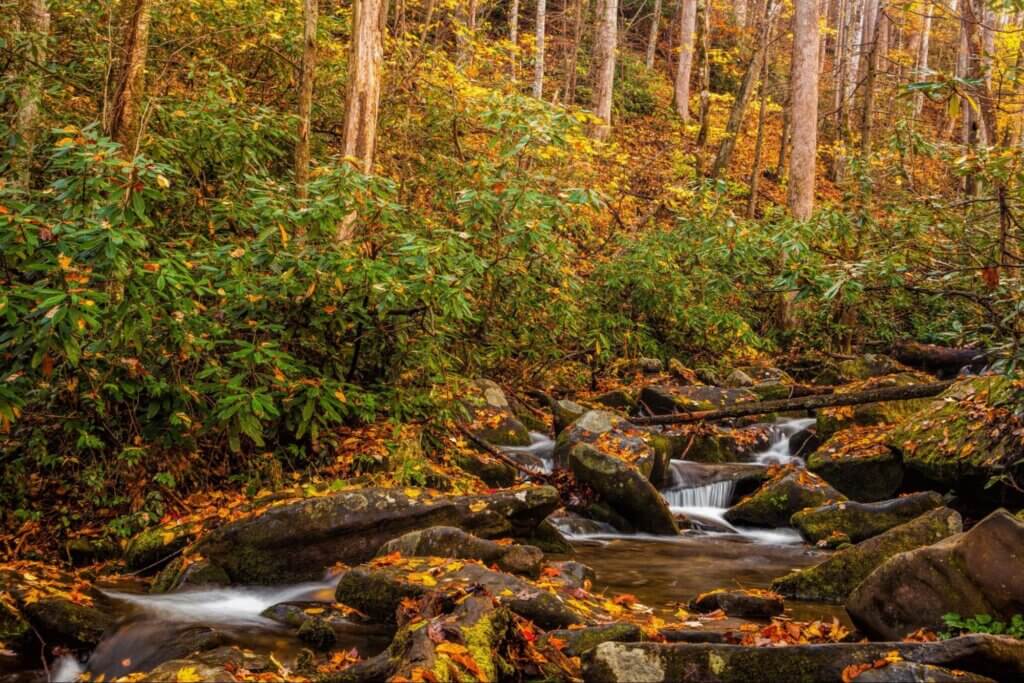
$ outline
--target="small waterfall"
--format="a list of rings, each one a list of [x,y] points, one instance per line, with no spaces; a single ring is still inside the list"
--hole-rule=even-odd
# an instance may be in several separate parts
[[[791,463],[795,463],[800,466],[804,465],[802,458],[792,455],[790,444],[791,437],[814,424],[816,420],[812,418],[789,419],[773,425],[768,449],[754,456],[756,463],[764,465],[785,465]]]
[[[736,485],[735,481],[725,480],[702,486],[687,488],[674,488],[661,492],[671,508],[725,508],[730,505],[735,491]]]
[[[73,683],[79,680],[81,675],[85,672],[85,668],[74,655],[62,655],[55,660],[51,666],[49,683]]]
[[[553,469],[553,455],[555,443],[549,436],[539,432],[531,431],[529,434],[531,442],[529,446],[504,446],[500,449],[511,456],[522,456],[515,459],[525,466],[536,468],[545,473],[551,473]]]

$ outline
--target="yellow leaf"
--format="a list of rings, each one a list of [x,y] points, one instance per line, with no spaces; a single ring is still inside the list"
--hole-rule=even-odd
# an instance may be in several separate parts
[[[177,683],[199,683],[203,680],[194,666],[187,666],[178,670],[176,674],[176,679]]]
[[[170,187],[170,181],[166,177],[159,173],[156,178],[157,183],[161,188],[166,189]]]
[[[482,501],[478,501],[469,505],[469,510],[475,513],[479,512],[483,510],[487,507],[486,503]]]
[[[347,403],[347,398],[343,391],[339,387],[334,393],[335,398],[342,403]]]
[[[468,652],[467,648],[461,644],[445,641],[436,646],[435,650],[438,654],[461,655],[467,654]]]
[[[415,499],[419,497],[421,493],[420,489],[416,488],[408,488],[404,489],[405,496],[411,499]]]

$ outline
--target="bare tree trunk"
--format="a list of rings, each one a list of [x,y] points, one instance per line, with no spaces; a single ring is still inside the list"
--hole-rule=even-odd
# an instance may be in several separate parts
[[[383,50],[380,22],[382,5],[380,0],[355,0],[355,9],[353,17],[353,31],[349,54],[349,68],[342,150],[344,156],[352,159],[364,174],[372,171],[376,140],[381,83],[381,71],[383,59]],[[343,242],[351,239],[355,216],[350,216],[343,221],[337,238]]]
[[[545,40],[546,18],[546,0],[537,0],[536,17],[536,51],[534,76],[532,92],[534,97],[540,99],[543,94],[543,87],[545,64]]]
[[[862,159],[866,159],[871,155],[873,142],[873,121],[875,88],[881,53],[882,42],[881,38],[882,32],[886,30],[887,24],[883,16],[884,6],[880,0],[873,4],[873,15],[871,23],[872,33],[869,34],[871,42],[865,65],[866,71],[864,86],[864,95],[861,113],[861,143],[860,154]]]
[[[855,93],[859,76],[861,57],[863,50],[865,15],[867,11],[867,5],[874,0],[850,0],[851,8],[849,15],[849,54],[844,97],[845,106],[848,110]]]
[[[470,41],[475,34],[478,5],[478,0],[459,0],[456,11],[457,21],[462,25],[456,28],[456,64],[464,65],[470,60]]]
[[[645,63],[648,69],[653,69],[659,34],[660,22],[662,15],[662,0],[655,0],[648,38]]]
[[[759,87],[759,105],[756,138],[749,185],[750,189],[750,195],[748,201],[746,214],[748,218],[754,218],[756,213],[758,191],[761,172],[765,123],[767,106],[767,65],[770,59],[770,51],[766,51],[765,58],[762,63]]]
[[[737,24],[741,28],[746,28],[748,24],[747,18],[748,10],[748,0],[735,0],[734,7],[734,14]]]
[[[698,16],[698,44],[701,58],[700,63],[700,125],[696,142],[699,151],[703,152],[707,142],[710,120],[710,13],[709,0],[696,0]]]
[[[594,137],[601,140],[607,139],[611,131],[611,120],[616,57],[618,18],[618,0],[599,0],[596,34],[594,39],[593,60],[593,69],[595,77],[593,96],[593,106],[595,114],[603,123],[595,127],[593,133]]]
[[[819,72],[817,63],[819,35],[816,0],[794,0],[794,32],[790,85],[792,94],[792,148],[790,158],[787,202],[790,212],[796,220],[803,221],[808,220],[813,212],[817,149],[818,79]]]
[[[510,40],[514,45],[518,45],[519,19],[519,0],[512,0],[509,15],[509,30]]]
[[[791,106],[792,102],[790,95],[782,104],[782,112],[783,116],[782,127],[780,134],[780,139],[779,152],[776,164],[776,175],[779,180],[784,179],[787,167],[789,146],[791,138]]]
[[[306,199],[310,159],[310,138],[312,99],[317,58],[317,46],[318,0],[303,0],[303,50],[300,74],[298,112],[299,119],[294,164],[294,173],[299,199]]]
[[[574,18],[572,42],[568,50],[566,68],[565,101],[567,105],[574,105],[576,100],[577,67],[579,47],[582,39],[586,10],[589,4],[589,0],[575,0],[575,14]]]
[[[151,9],[151,0],[122,0],[116,13],[116,43],[112,47],[112,66],[106,88],[103,123],[105,134],[122,145],[122,154],[129,158],[134,156],[138,146],[142,123],[142,103],[145,87],[145,73],[148,50]]]
[[[753,87],[761,71],[767,46],[767,38],[768,16],[772,0],[763,0],[762,5],[763,9],[758,30],[758,39],[754,53],[742,79],[731,110],[724,137],[721,142],[710,172],[710,177],[717,178],[728,168],[735,146],[736,140],[740,133],[747,108],[753,91]]]
[[[930,39],[933,7],[930,0],[925,0],[924,7],[924,15],[920,42],[918,46],[917,63],[917,78],[926,78],[929,72],[929,59]],[[919,118],[923,109],[924,94],[920,91],[914,94],[913,108],[914,116]]]
[[[961,14],[966,46],[967,67],[966,76],[976,83],[969,88],[977,105],[977,112],[973,106],[969,108],[977,122],[978,132],[978,140],[984,145],[993,145],[997,139],[995,110],[990,85],[990,60],[986,53],[985,5],[983,0],[963,0]]]
[[[690,85],[694,51],[694,34],[696,25],[697,5],[697,0],[681,0],[681,6],[679,32],[679,55],[676,74],[674,96],[677,111],[684,124],[689,122],[689,111]]]
[[[47,60],[47,46],[50,30],[50,14],[46,0],[22,0],[20,15],[20,30],[28,35],[30,64],[26,64],[24,84],[18,96],[14,127],[16,142],[20,149],[12,158],[14,183],[26,190],[31,186],[31,170],[35,146],[39,130],[39,112],[43,83],[40,71]]]

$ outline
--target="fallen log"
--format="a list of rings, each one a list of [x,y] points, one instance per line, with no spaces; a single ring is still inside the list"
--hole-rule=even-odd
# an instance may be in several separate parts
[[[981,370],[987,363],[988,352],[984,349],[947,347],[930,344],[911,342],[898,342],[893,349],[894,357],[901,363],[916,368],[934,372],[941,372],[951,375],[957,374],[961,369],[966,367],[975,371]]]
[[[888,387],[843,394],[814,395],[784,399],[744,403],[716,410],[691,412],[657,416],[632,418],[631,423],[638,425],[660,425],[689,423],[797,410],[844,406],[887,401],[906,400],[936,396],[953,384],[952,380],[938,382],[895,387]]]

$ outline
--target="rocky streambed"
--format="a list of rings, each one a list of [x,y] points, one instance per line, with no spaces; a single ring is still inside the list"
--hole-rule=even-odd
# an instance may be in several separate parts
[[[808,392],[827,378],[839,393],[930,381],[928,376],[880,356],[829,367],[742,367],[715,384],[675,364],[666,373],[653,361],[642,365],[619,387],[577,400],[549,398],[554,434],[491,382],[479,381],[463,397],[468,416],[463,427],[480,448],[459,452],[457,464],[493,489],[464,495],[421,487],[361,488],[268,500],[238,518],[153,528],[127,545],[120,576],[65,571],[35,563],[7,564],[0,573],[0,632],[7,678],[14,680],[276,680],[597,680],[626,681],[1015,680],[1024,674],[1024,641],[997,634],[937,635],[948,612],[1009,622],[1024,611],[1024,531],[1012,493],[984,488],[993,477],[1013,475],[1021,456],[1019,416],[1007,407],[1017,388],[1003,377],[969,377],[937,397],[683,426],[645,427],[633,423],[637,416],[694,412]]]

